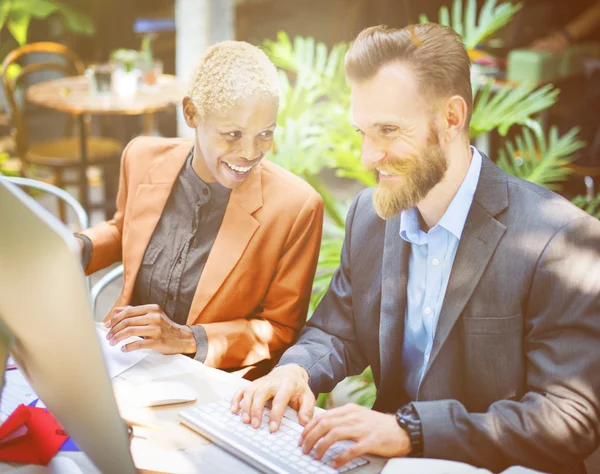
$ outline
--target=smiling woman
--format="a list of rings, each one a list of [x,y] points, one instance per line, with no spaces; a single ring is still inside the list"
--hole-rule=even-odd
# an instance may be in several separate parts
[[[131,142],[123,152],[117,210],[113,219],[79,233],[84,263],[87,275],[118,261],[124,262],[124,287],[115,306],[105,320],[111,345],[133,335],[145,338],[124,346],[125,351],[149,348],[165,353],[183,353],[214,367],[234,370],[241,368],[248,378],[265,373],[296,338],[305,320],[319,251],[323,218],[323,206],[320,196],[303,180],[264,159],[272,145],[279,100],[277,70],[262,51],[248,43],[227,41],[208,48],[193,75],[189,95],[182,100],[185,120],[195,133],[194,140],[141,137]]]

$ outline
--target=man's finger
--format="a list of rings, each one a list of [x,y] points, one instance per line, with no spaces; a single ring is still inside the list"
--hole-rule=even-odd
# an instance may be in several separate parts
[[[370,440],[366,438],[352,445],[344,451],[334,459],[332,460],[331,465],[334,469],[337,469],[351,461],[369,452],[370,446]]]
[[[247,424],[250,423],[251,418],[250,416],[254,393],[256,390],[256,386],[251,386],[251,387],[244,391],[242,399],[240,405],[240,413],[242,421]]]
[[[237,391],[232,398],[230,407],[233,414],[237,414],[239,412],[240,408],[240,404],[245,392],[246,388]]]
[[[264,408],[268,400],[272,398],[275,391],[270,385],[263,384],[263,386],[255,391],[250,411],[251,423],[254,428],[259,428],[262,422],[262,419]]]
[[[357,439],[356,427],[350,424],[342,424],[331,429],[316,445],[314,457],[316,460],[320,460],[329,448],[336,442],[346,440],[353,440]]]
[[[131,326],[124,329],[115,334],[113,338],[112,338],[109,343],[112,347],[122,341],[131,337],[139,337],[143,338],[156,339],[158,328],[154,326],[144,325],[146,326]]]
[[[285,410],[289,403],[293,395],[293,387],[285,383],[276,390],[271,409],[269,420],[269,428],[270,432],[274,432],[279,429]]]
[[[309,392],[304,393],[300,399],[298,414],[299,421],[301,425],[306,426],[310,421],[313,417],[316,400],[312,392],[308,391]]]
[[[338,416],[324,416],[319,418],[318,422],[308,431],[306,429],[302,436],[303,440],[302,447],[304,453],[306,454],[310,453],[315,445],[335,427],[341,425],[343,418]]]

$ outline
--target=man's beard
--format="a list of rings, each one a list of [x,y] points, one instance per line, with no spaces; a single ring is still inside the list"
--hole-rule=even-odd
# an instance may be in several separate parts
[[[418,203],[424,199],[434,186],[438,184],[445,176],[448,166],[446,156],[441,148],[439,138],[431,126],[427,146],[420,155],[404,158],[397,158],[386,161],[380,169],[393,174],[401,175],[403,178],[401,183],[387,182],[378,182],[373,194],[373,204],[378,215],[383,219],[388,219],[397,215],[402,211],[415,207]]]

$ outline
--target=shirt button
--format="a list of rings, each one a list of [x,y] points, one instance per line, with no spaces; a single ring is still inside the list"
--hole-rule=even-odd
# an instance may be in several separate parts
[[[173,300],[173,296],[172,294],[168,294],[167,297],[168,300],[171,301]]]
[[[440,260],[438,258],[434,258],[432,259],[432,263],[434,266],[438,266],[440,264]]]
[[[208,193],[208,189],[204,188],[202,191],[202,194],[205,196],[207,196],[209,192]]]
[[[429,315],[432,313],[432,308],[428,306],[427,305],[424,309],[424,314]]]
[[[424,358],[424,359],[426,362],[429,361],[430,355],[428,354],[426,354]]]
[[[182,262],[182,261],[181,257],[179,257],[176,263],[179,264],[183,263]]]

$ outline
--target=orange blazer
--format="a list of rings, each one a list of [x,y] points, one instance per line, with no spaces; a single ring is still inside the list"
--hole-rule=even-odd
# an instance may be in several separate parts
[[[248,179],[238,188],[232,191],[222,224],[199,281],[187,320],[188,325],[202,324],[208,336],[208,351],[205,364],[219,368],[242,368],[267,360],[276,361],[284,350],[294,342],[305,322],[320,248],[323,219],[323,203],[318,193],[300,178],[269,161],[262,161],[253,171]],[[121,260],[124,265],[124,286],[115,306],[127,305],[130,301],[136,278],[144,253],[165,206],[172,188],[193,144],[192,140],[140,137],[127,144],[122,156],[117,208],[114,218],[83,231],[93,242],[92,257],[85,274],[90,274]]]

